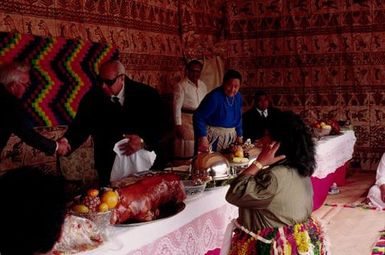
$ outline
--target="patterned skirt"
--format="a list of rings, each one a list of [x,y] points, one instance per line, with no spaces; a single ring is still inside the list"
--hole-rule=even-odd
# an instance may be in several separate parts
[[[237,224],[231,242],[231,246],[229,254],[234,255],[238,255],[242,254],[249,255],[298,255],[328,255],[324,234],[318,222],[311,218],[304,223],[278,228],[266,228],[254,233]]]
[[[226,128],[220,127],[208,126],[207,135],[210,147],[212,151],[217,151],[219,152],[226,149],[233,143],[236,141],[237,135],[235,128]]]

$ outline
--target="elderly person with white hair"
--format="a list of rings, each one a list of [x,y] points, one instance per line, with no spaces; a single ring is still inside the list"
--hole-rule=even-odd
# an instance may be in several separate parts
[[[30,74],[29,76],[30,67],[19,63],[4,63],[0,68],[0,139],[0,153],[6,145],[12,133],[18,136],[25,143],[50,155],[54,154],[56,152],[60,155],[65,154],[69,149],[68,144],[64,138],[59,142],[54,141],[41,135],[34,130],[32,125],[20,100],[28,87],[30,86]]]

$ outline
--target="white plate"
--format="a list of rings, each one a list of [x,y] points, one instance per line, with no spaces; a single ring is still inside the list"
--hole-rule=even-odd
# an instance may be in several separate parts
[[[237,166],[235,167],[248,166],[250,161],[249,159],[247,162],[241,162],[237,163],[239,162],[234,162],[230,161],[230,166]]]
[[[164,168],[164,170],[173,171],[177,171],[188,172],[190,169],[191,165],[182,165],[180,166],[175,166]]]

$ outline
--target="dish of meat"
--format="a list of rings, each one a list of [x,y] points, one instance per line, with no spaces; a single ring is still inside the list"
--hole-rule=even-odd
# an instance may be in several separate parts
[[[186,198],[184,187],[178,175],[170,173],[159,173],[155,174],[150,174],[143,176],[138,180],[130,185],[118,188],[116,190],[119,195],[119,202],[115,208],[114,213],[111,219],[111,224],[115,225],[120,224],[149,222],[172,215],[180,211],[183,206],[179,206]]]
[[[154,219],[150,221],[146,221],[142,222],[135,220],[128,220],[127,222],[113,225],[111,226],[122,227],[132,227],[139,226],[155,222],[169,218],[174,216],[178,214],[184,210],[186,206],[184,202],[179,202],[181,203],[166,204],[159,207],[159,215]]]

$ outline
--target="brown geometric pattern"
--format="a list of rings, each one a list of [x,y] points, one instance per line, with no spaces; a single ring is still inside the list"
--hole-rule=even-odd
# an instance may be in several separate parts
[[[385,149],[385,106],[385,32],[385,5],[384,1],[326,0],[284,0],[280,1],[270,0],[244,1],[238,0],[227,6],[228,20],[229,65],[242,71],[245,80],[243,91],[246,101],[245,109],[251,105],[251,96],[255,88],[263,88],[271,94],[274,104],[283,109],[291,109],[310,119],[334,118],[338,120],[351,120],[358,138],[355,150],[355,158],[360,160],[363,169],[374,169]]]
[[[266,89],[272,96],[275,105],[284,109],[291,109],[309,118],[333,117],[337,119],[348,119],[353,123],[358,139],[354,157],[360,160],[363,169],[375,169],[381,155],[385,150],[385,106],[385,2],[377,0],[217,0],[150,0],[146,1],[108,0],[22,0],[16,1],[4,1],[0,6],[0,31],[27,33],[36,35],[71,38],[78,38],[95,42],[109,43],[120,49],[120,57],[132,78],[150,84],[164,94],[170,93],[173,85],[181,79],[185,59],[221,56],[229,67],[240,70],[244,79],[242,91],[245,98],[245,109],[251,106],[251,96],[256,88]]]

